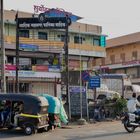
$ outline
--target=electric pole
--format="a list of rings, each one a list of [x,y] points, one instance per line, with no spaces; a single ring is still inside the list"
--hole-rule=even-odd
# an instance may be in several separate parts
[[[6,93],[6,84],[5,69],[5,54],[4,39],[4,15],[3,17],[4,13],[3,4],[3,0],[0,0],[0,31],[1,29],[0,34],[1,37],[0,38],[1,43],[0,41],[1,45],[0,43],[1,47],[1,91],[2,93]]]
[[[15,17],[16,25],[16,85],[15,92],[18,93],[19,93],[19,73],[18,75],[19,69],[19,34],[18,21],[18,10]]]

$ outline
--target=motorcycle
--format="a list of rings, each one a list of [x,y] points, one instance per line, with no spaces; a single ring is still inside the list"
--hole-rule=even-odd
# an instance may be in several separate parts
[[[127,132],[132,133],[134,132],[137,127],[140,127],[140,116],[137,115],[133,113],[125,113],[123,117],[122,118],[122,123],[124,124],[124,128],[125,128]]]

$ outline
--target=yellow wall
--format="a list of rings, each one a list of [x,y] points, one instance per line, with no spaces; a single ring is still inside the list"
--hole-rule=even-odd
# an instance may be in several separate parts
[[[52,46],[50,47],[58,47],[63,48],[64,44],[64,42],[56,41],[51,41],[38,39],[26,38],[20,37],[20,41],[21,43],[34,44],[40,46],[45,47],[49,46],[48,47]],[[72,49],[79,49],[89,51],[97,51],[104,52],[105,50],[106,49],[98,46],[95,46],[87,44],[86,45],[84,44],[79,44],[69,43],[69,48]],[[5,36],[5,41],[9,43],[9,44],[11,43],[15,43],[15,36]]]

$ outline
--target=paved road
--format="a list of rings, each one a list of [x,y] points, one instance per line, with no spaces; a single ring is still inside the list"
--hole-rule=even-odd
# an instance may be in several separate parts
[[[103,122],[101,123],[92,124],[81,126],[74,125],[67,127],[69,128],[61,129],[56,129],[56,130],[51,132],[39,133],[35,135],[31,136],[24,136],[22,131],[18,130],[14,131],[13,130],[11,131],[1,130],[0,133],[0,140],[140,140],[140,128],[136,129],[136,132],[132,134],[127,133],[120,122]]]

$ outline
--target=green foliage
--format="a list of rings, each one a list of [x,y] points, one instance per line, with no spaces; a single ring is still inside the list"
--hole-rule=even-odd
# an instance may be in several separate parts
[[[127,109],[127,100],[123,98],[118,98],[116,101],[114,108],[115,106],[114,110],[115,108],[115,114],[118,115],[120,114]]]

